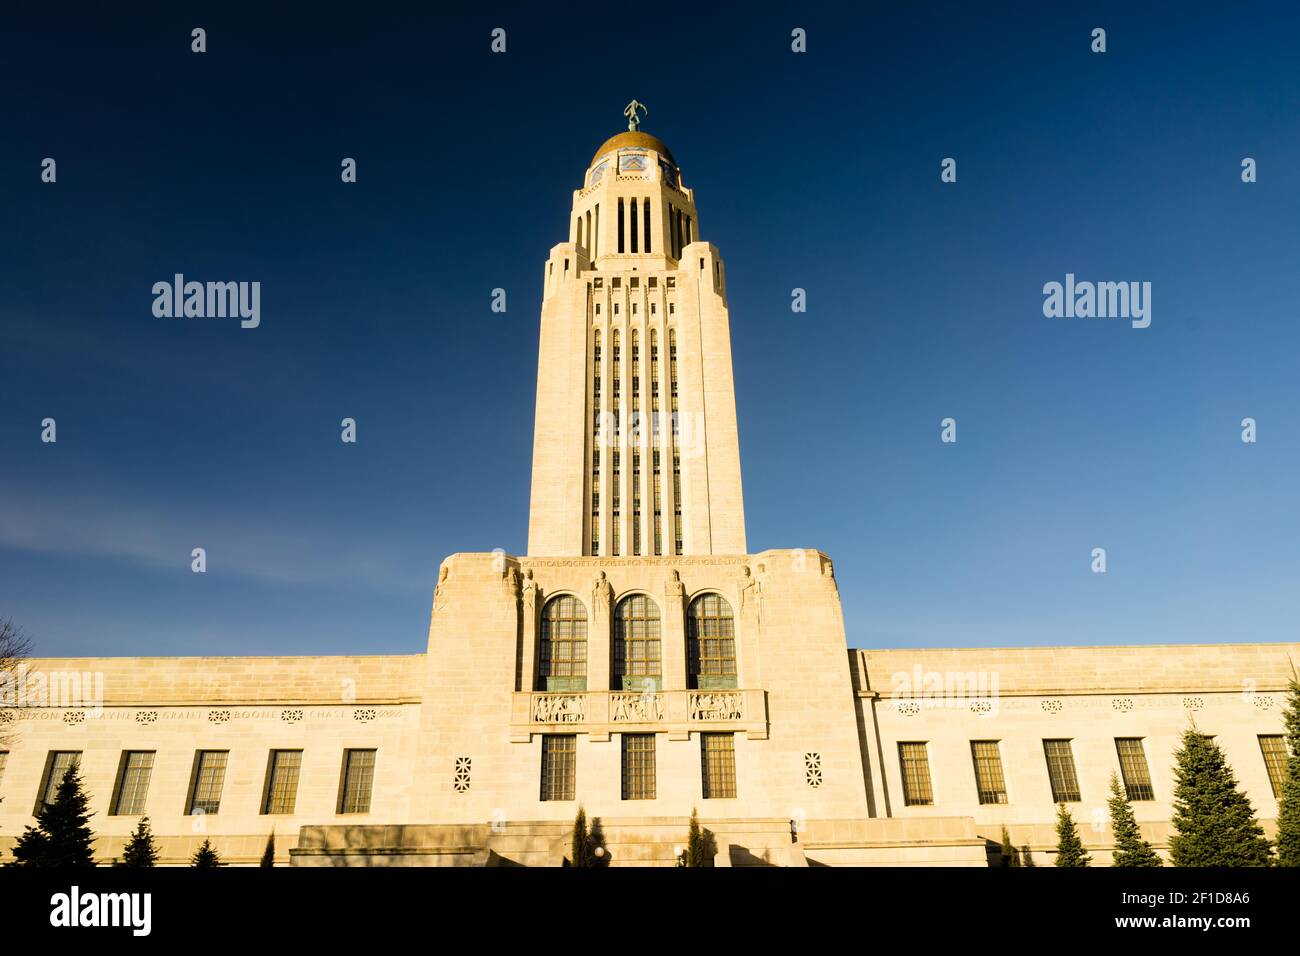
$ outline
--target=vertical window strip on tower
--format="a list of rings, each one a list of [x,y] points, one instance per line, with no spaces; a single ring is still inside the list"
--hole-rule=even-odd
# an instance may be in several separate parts
[[[640,356],[639,335],[637,330],[633,329],[631,333],[631,408],[633,412],[632,421],[633,441],[637,440],[640,428],[639,417],[636,413],[640,411]]]
[[[971,747],[976,779],[979,804],[1004,804],[1008,802],[998,741],[971,741]]]
[[[620,555],[621,535],[621,453],[616,449],[611,452],[612,459],[611,478],[611,555],[616,556]]]
[[[654,553],[657,557],[662,554],[661,503],[661,453],[656,447],[652,452],[652,488],[653,496],[652,500],[653,514],[653,541]]]
[[[632,489],[633,499],[633,556],[640,556],[641,552],[641,457],[639,449],[633,448],[633,459]]]
[[[657,330],[651,330],[651,353],[651,409],[653,417],[653,432],[656,436],[659,431],[658,413],[659,409],[659,361],[658,338]]]
[[[673,492],[674,514],[674,548],[676,554],[683,554],[682,514],[681,497],[680,455],[674,448],[673,457]]]
[[[927,806],[933,804],[933,795],[926,742],[900,742],[898,746],[899,752],[899,761],[905,806]]]
[[[1079,802],[1081,798],[1070,739],[1045,739],[1043,743],[1049,778],[1054,803]]]
[[[1154,792],[1141,738],[1116,738],[1116,746],[1123,780],[1128,800],[1133,801],[1149,801],[1154,799]]]
[[[618,233],[617,246],[617,250],[619,254],[623,254],[625,250],[624,234],[625,230],[624,199],[619,197],[617,208],[617,229]]]
[[[678,433],[678,429],[676,412],[678,411],[677,359],[677,354],[675,330],[669,329],[669,361],[671,400],[671,410],[673,414],[673,434],[675,440]]]
[[[652,250],[651,245],[651,209],[650,200],[647,196],[643,201],[644,240],[643,245],[645,254],[650,254]]]
[[[599,540],[600,518],[599,499],[600,477],[600,452],[598,448],[592,451],[591,480],[591,552],[594,556],[599,553]]]
[[[591,510],[590,529],[591,555],[599,554],[600,524],[597,497],[600,482],[599,461],[599,449],[601,390],[602,378],[601,371],[602,351],[600,330],[596,329],[593,334],[593,345],[592,402],[591,406],[593,445],[592,457],[591,488],[593,495],[593,506]]]
[[[638,253],[638,200],[634,197],[630,202],[629,230],[630,236],[630,251],[633,255]]]

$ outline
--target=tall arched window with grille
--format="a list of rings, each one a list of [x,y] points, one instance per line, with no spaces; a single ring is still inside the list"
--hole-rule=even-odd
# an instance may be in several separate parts
[[[645,595],[637,594],[624,598],[616,607],[612,661],[613,665],[613,688],[628,691],[658,690],[662,685],[661,640],[659,609],[653,600]]]
[[[588,620],[585,605],[573,595],[559,595],[550,599],[544,606],[540,638],[537,690],[561,692],[584,691],[586,687],[587,643]]]
[[[715,593],[707,593],[694,598],[689,607],[687,617],[688,686],[693,689],[720,689],[737,687],[734,616],[730,605],[722,596]]]
[[[591,418],[592,422],[592,459],[590,485],[591,501],[590,528],[590,554],[595,555],[599,554],[600,534],[600,514],[599,501],[600,479],[600,451],[599,447],[600,425],[602,351],[600,330],[596,329],[593,334],[593,358]]]

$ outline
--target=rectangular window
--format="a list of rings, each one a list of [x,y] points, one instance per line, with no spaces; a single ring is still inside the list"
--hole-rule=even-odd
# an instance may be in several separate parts
[[[703,799],[736,797],[736,785],[735,762],[733,733],[702,733],[701,738],[701,749],[703,792]]]
[[[541,792],[540,799],[544,801],[571,801],[575,799],[576,757],[576,735],[543,735],[542,741]]]
[[[81,751],[51,751],[47,759],[46,768],[39,795],[34,815],[54,800],[58,787],[67,771],[73,764],[79,764],[81,757]]]
[[[219,809],[229,751],[197,751],[192,779],[190,804],[186,813],[216,814]]]
[[[339,804],[339,814],[366,813],[370,812],[377,750],[371,749],[346,749],[344,754]]]
[[[128,751],[123,753],[118,773],[118,781],[109,815],[139,815],[144,813],[145,802],[154,763],[155,753],[151,751]]]
[[[1043,743],[1053,801],[1054,803],[1077,802],[1081,800],[1075,765],[1072,754],[1071,739],[1045,739]]]
[[[979,804],[1004,804],[1008,802],[998,741],[972,741],[971,746],[976,779]]]
[[[1117,752],[1128,801],[1147,801],[1154,800],[1154,792],[1143,748],[1142,738],[1116,738]]]
[[[1258,739],[1268,774],[1274,797],[1280,799],[1285,775],[1285,768],[1288,757],[1284,737],[1280,735],[1260,735]]]
[[[654,799],[656,795],[655,734],[623,734],[622,739],[622,799],[627,800]]]
[[[899,759],[905,805],[910,806],[917,805],[928,806],[933,804],[933,797],[926,742],[900,742],[898,746],[899,750]]]
[[[269,755],[266,786],[262,814],[291,814],[295,812],[297,790],[301,764],[302,750],[272,750]]]

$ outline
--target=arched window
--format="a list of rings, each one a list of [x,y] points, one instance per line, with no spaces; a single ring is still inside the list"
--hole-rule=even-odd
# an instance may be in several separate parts
[[[587,611],[582,602],[572,595],[561,595],[548,600],[543,611],[539,653],[538,690],[553,691],[581,691],[586,689],[587,635]]]
[[[735,688],[737,684],[734,617],[730,604],[718,594],[708,593],[696,597],[689,606],[687,618],[688,670],[688,687],[695,689]]]
[[[614,689],[638,691],[646,689],[658,689],[662,682],[660,623],[659,609],[653,600],[645,595],[631,595],[618,603],[615,616],[613,664]]]

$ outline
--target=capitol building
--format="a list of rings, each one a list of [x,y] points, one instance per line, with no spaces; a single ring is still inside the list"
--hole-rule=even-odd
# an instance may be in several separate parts
[[[0,708],[0,862],[74,761],[90,793],[99,859],[113,860],[141,815],[149,815],[165,863],[184,864],[206,837],[227,863],[256,864],[273,833],[278,864],[301,866],[438,866],[561,865],[579,806],[599,821],[613,865],[672,865],[693,811],[714,837],[716,865],[989,865],[1005,829],[1039,866],[1052,863],[1057,803],[1068,806],[1096,863],[1109,862],[1110,835],[1105,805],[1111,773],[1119,774],[1147,840],[1167,852],[1175,749],[1190,721],[1220,744],[1270,835],[1285,756],[1281,709],[1298,644],[923,649],[849,649],[832,558],[813,547],[747,550],[725,263],[703,228],[696,194],[667,144],[639,129],[635,107],[630,124],[596,148],[573,194],[566,235],[544,261],[527,554],[453,553],[438,568],[425,654],[378,656],[37,659],[24,662],[24,680],[45,686],[45,706]],[[61,697],[71,678],[102,690],[102,701]]]

